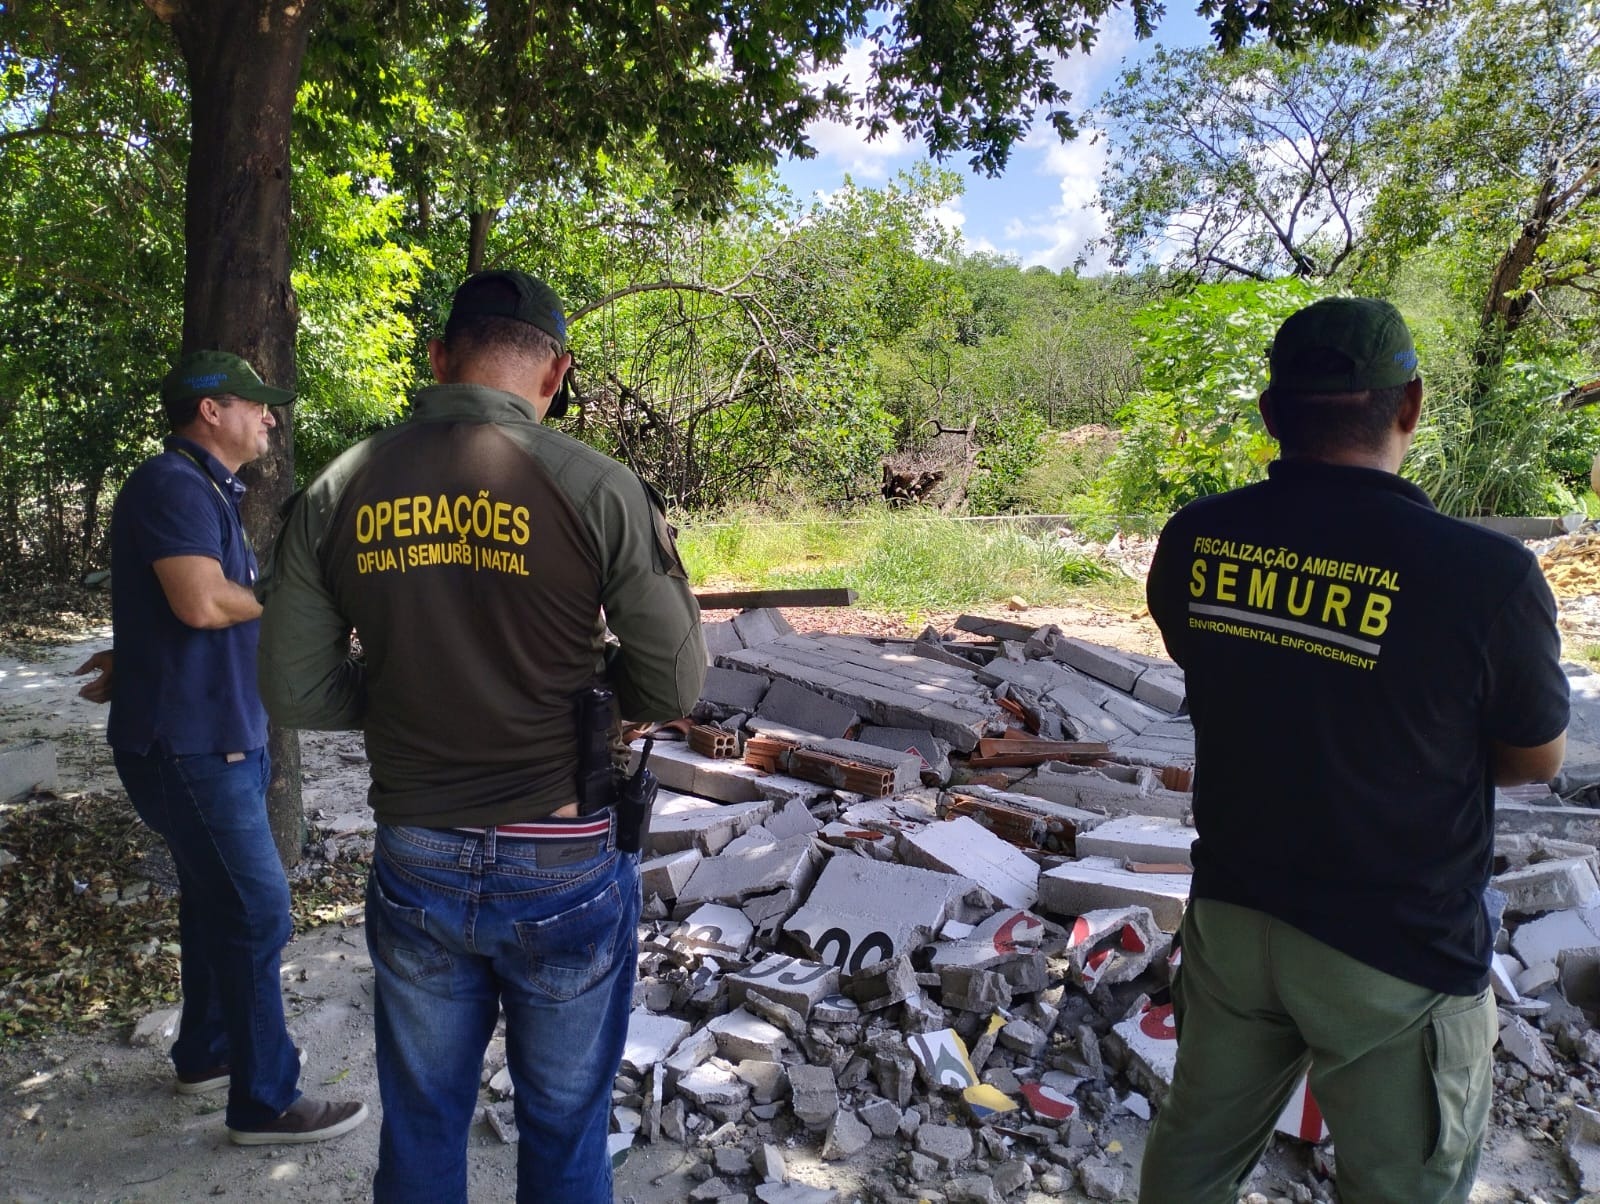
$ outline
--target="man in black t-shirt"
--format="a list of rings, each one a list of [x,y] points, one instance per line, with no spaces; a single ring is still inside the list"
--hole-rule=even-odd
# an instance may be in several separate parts
[[[1264,482],[1190,504],[1164,530],[1148,582],[1149,607],[1186,679],[1196,738],[1194,882],[1173,996],[1180,1041],[1174,1084],[1151,1134],[1143,1162],[1141,1204],[1232,1204],[1304,1071],[1338,1146],[1341,1198],[1409,1204],[1466,1200],[1475,1175],[1490,1098],[1495,1012],[1487,987],[1492,935],[1482,898],[1491,871],[1494,785],[1547,780],[1561,767],[1569,707],[1552,597],[1531,554],[1514,540],[1436,513],[1425,494],[1396,475],[1419,422],[1422,387],[1411,337],[1397,310],[1383,301],[1332,297],[1294,313],[1276,333],[1261,413],[1282,451]]]

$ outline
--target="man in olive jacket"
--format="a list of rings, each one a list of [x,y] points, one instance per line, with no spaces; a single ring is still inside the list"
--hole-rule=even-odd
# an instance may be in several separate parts
[[[458,288],[444,335],[428,346],[436,384],[417,394],[411,419],[344,452],[305,491],[291,511],[263,578],[259,681],[270,716],[287,727],[364,730],[378,830],[365,926],[376,975],[377,1062],[384,1113],[374,1194],[378,1200],[466,1200],[466,1136],[475,1111],[483,1053],[503,1007],[519,1134],[518,1201],[610,1202],[607,1124],[634,983],[640,892],[636,856],[618,851],[611,810],[578,814],[576,697],[594,683],[609,684],[627,721],[665,720],[686,714],[699,696],[706,660],[697,607],[656,497],[630,470],[541,422],[565,409],[569,356],[561,302],[547,285],[520,272],[480,272]]]

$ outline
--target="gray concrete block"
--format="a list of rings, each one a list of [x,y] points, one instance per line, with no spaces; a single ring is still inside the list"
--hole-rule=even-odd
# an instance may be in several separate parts
[[[1055,687],[1044,698],[1068,720],[1075,738],[1085,740],[1099,740],[1110,744],[1131,737],[1133,731],[1116,719],[1110,712],[1098,705],[1075,684]]]
[[[1145,667],[1125,654],[1084,640],[1064,637],[1055,642],[1054,654],[1057,659],[1120,690],[1132,691],[1138,679],[1145,671]]]
[[[771,679],[765,676],[712,665],[708,670],[699,700],[732,711],[750,712],[757,708],[771,685]]]
[[[1169,714],[1181,714],[1186,712],[1186,686],[1180,674],[1147,669],[1139,678],[1132,690],[1134,698]]]
[[[804,1064],[791,1066],[788,1070],[792,1105],[796,1118],[811,1131],[821,1131],[827,1127],[839,1110],[839,1095],[834,1072],[827,1067]]]
[[[735,631],[746,648],[752,648],[772,642],[782,636],[793,633],[793,628],[777,609],[761,608],[737,613],[731,621]]]
[[[706,952],[723,955],[741,956],[747,948],[754,934],[753,924],[739,910],[719,904],[706,904],[684,919],[671,933],[672,943],[689,952]]]
[[[1107,822],[1077,838],[1076,851],[1079,856],[1098,856],[1138,862],[1192,864],[1190,850],[1196,835],[1194,828],[1184,825],[1180,819],[1160,816],[1128,815]]]
[[[828,738],[842,737],[859,723],[859,716],[850,707],[789,681],[778,679],[767,693],[756,713],[760,718]]]
[[[1191,882],[1189,875],[1130,872],[1109,858],[1089,857],[1062,865],[1041,875],[1039,882],[1039,904],[1042,910],[1061,915],[1077,916],[1089,911],[1130,905],[1148,907],[1164,932],[1176,931],[1188,898]]]
[[[1024,908],[1031,906],[1038,896],[1039,867],[1030,857],[969,817],[964,816],[927,825],[922,829],[905,833],[901,836],[901,856],[907,864],[964,876],[980,883],[995,897],[1011,907]]]
[[[1110,691],[1107,698],[1100,704],[1102,709],[1120,723],[1134,733],[1139,733],[1169,718],[1166,713],[1126,695]]]
[[[714,665],[718,656],[742,650],[744,646],[730,620],[710,622],[702,622],[701,627],[707,651],[708,665]]]
[[[716,1039],[719,1056],[733,1062],[748,1060],[777,1063],[791,1047],[790,1039],[781,1029],[741,1007],[714,1018],[704,1026]]]
[[[764,823],[764,827],[779,841],[795,836],[812,834],[819,831],[822,825],[811,813],[808,806],[801,800],[796,799],[781,803]]]
[[[1031,776],[1015,783],[1012,793],[1034,795],[1078,808],[1098,810],[1115,815],[1130,814],[1155,815],[1178,818],[1190,809],[1193,800],[1189,794],[1119,781],[1096,769],[1052,764],[1045,764]]]
[[[1511,949],[1524,964],[1531,967],[1545,962],[1559,963],[1563,951],[1600,948],[1600,910],[1591,908],[1587,910],[1568,910],[1553,912],[1517,926],[1511,936]]]
[[[860,742],[903,752],[915,752],[922,760],[924,781],[933,778],[935,784],[943,784],[949,780],[951,773],[949,757],[950,744],[926,729],[878,726],[869,724],[863,726],[856,738]]]
[[[10,801],[27,795],[37,790],[55,790],[59,784],[55,744],[49,741],[35,740],[0,741],[0,801]]]
[[[1497,791],[1495,817],[1497,832],[1533,833],[1600,846],[1600,809],[1587,807],[1519,802],[1506,797],[1504,791]]]

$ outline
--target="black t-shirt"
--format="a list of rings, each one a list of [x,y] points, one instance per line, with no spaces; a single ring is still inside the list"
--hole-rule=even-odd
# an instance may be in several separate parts
[[[1529,748],[1554,740],[1566,728],[1570,695],[1560,665],[1554,601],[1531,553],[1511,538],[1438,514],[1423,492],[1386,471],[1279,460],[1265,482],[1192,503],[1174,516],[1162,535],[1147,585],[1150,608],[1174,659],[1184,668],[1196,737],[1194,894],[1261,910],[1384,972],[1445,993],[1474,994],[1485,987],[1491,940],[1482,900],[1492,863],[1493,811],[1490,740]]]

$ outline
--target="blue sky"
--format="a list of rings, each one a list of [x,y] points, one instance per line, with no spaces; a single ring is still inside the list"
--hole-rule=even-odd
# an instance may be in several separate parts
[[[1108,147],[1105,138],[1096,139],[1088,113],[1125,63],[1143,58],[1158,44],[1174,47],[1197,45],[1209,39],[1208,25],[1182,0],[1177,0],[1148,42],[1135,40],[1131,22],[1120,9],[1108,17],[1093,53],[1061,62],[1056,78],[1072,92],[1071,109],[1080,116],[1082,131],[1077,139],[1063,144],[1047,125],[1036,127],[1013,151],[1004,175],[991,179],[968,170],[963,157],[954,157],[944,165],[963,174],[967,192],[939,216],[961,230],[969,250],[997,251],[1012,256],[1024,266],[1040,264],[1056,270],[1071,267],[1081,254],[1090,273],[1104,267],[1104,253],[1092,246],[1105,227],[1093,203]],[[818,156],[810,161],[791,160],[780,167],[780,178],[802,197],[837,190],[847,174],[860,186],[878,186],[925,158],[919,144],[908,144],[896,131],[870,144],[859,130],[839,123],[819,121],[807,131]],[[858,45],[835,75],[859,81],[867,74],[866,50]]]

